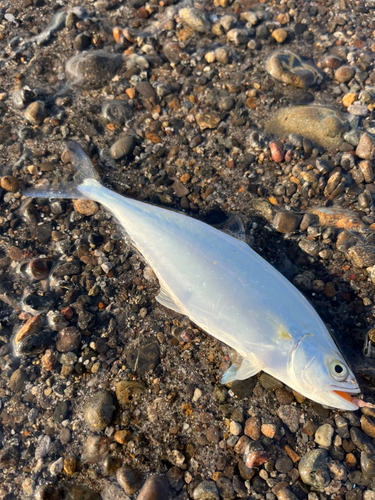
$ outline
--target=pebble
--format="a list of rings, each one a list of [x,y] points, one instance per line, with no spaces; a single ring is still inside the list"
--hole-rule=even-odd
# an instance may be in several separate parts
[[[291,471],[294,467],[293,461],[287,456],[286,455],[277,459],[275,463],[275,468],[278,472],[283,473],[287,473]]]
[[[112,145],[110,149],[110,153],[111,157],[117,160],[121,159],[131,154],[135,147],[136,144],[134,136],[128,135],[121,138]]]
[[[105,429],[111,422],[114,408],[112,395],[107,391],[98,391],[95,395],[91,396],[84,405],[83,416],[89,428],[93,431],[100,431]]]
[[[211,27],[211,23],[207,20],[203,12],[193,7],[186,7],[178,10],[178,14],[181,19],[194,31],[202,33],[205,33],[209,31]]]
[[[335,80],[340,83],[346,83],[350,81],[354,77],[355,73],[355,69],[353,67],[346,65],[342,65],[344,66],[341,66],[335,71],[334,76]]]
[[[248,41],[248,34],[246,30],[236,28],[231,30],[227,32],[227,40],[232,43],[236,46],[245,45]]]
[[[151,476],[147,479],[139,493],[136,500],[164,500],[169,498],[170,489],[168,483],[167,479],[163,476],[159,475],[160,476]]]
[[[328,455],[326,450],[322,449],[317,449],[308,452],[302,457],[299,463],[298,468],[302,481],[306,484],[318,489],[328,486],[330,479],[329,473],[327,468],[328,462]]]
[[[375,158],[375,138],[366,133],[363,133],[360,138],[358,145],[356,149],[356,155],[360,158],[364,159],[365,160],[374,160]]]
[[[276,230],[281,233],[290,233],[294,231],[298,228],[301,219],[300,215],[294,213],[290,211],[281,211],[276,214],[274,221],[274,225]]]
[[[296,54],[288,50],[280,50],[271,53],[266,62],[266,66],[267,70],[272,77],[281,82],[286,84],[305,89],[307,89],[314,85],[319,84],[323,81],[324,76],[313,63],[306,62]],[[300,133],[304,135],[302,132],[297,130],[296,132],[290,131],[290,133]],[[279,29],[274,31],[274,33],[279,31]],[[280,29],[283,33],[284,30]]]
[[[196,116],[196,120],[199,126],[202,131],[208,128],[209,129],[213,129],[217,128],[220,122],[220,117],[216,112],[212,111],[213,112],[202,113],[198,113]]]
[[[118,402],[121,406],[125,406],[129,404],[133,404],[136,400],[140,398],[147,388],[141,382],[135,381],[119,381],[116,386],[116,395]]]
[[[83,450],[82,459],[83,462],[94,463],[98,463],[104,460],[108,455],[109,451],[109,447],[108,438],[101,437],[96,435],[89,435],[85,441]]]
[[[266,130],[270,133],[280,138],[286,138],[291,134],[300,134],[304,137],[310,139],[313,143],[328,149],[334,149],[339,148],[343,141],[343,134],[349,130],[349,126],[344,114],[338,111],[323,106],[319,107],[315,106],[294,106],[287,108],[283,108],[276,112],[272,119],[266,123]]]
[[[43,259],[32,259],[34,260],[30,261],[27,267],[27,274],[33,279],[37,281],[43,280],[47,278],[49,274],[49,269],[47,264],[45,260]]]
[[[111,80],[121,68],[123,63],[123,58],[119,55],[100,50],[93,50],[76,55],[67,61],[65,70],[67,79],[75,85],[85,89],[97,89],[101,88]]]
[[[253,416],[255,417],[251,417],[246,420],[244,430],[244,434],[254,440],[259,440],[261,436],[261,420],[259,417]]]
[[[276,41],[278,43],[283,43],[286,39],[288,35],[286,31],[280,27],[272,32],[272,36]]]
[[[355,103],[348,106],[347,111],[351,114],[356,116],[365,117],[369,115],[369,111],[367,107],[366,106],[358,105]]]
[[[139,473],[134,470],[129,466],[124,465],[116,471],[116,477],[117,481],[126,493],[126,494],[131,495],[135,494],[139,490],[140,484],[140,477]]]
[[[284,148],[281,143],[275,142],[271,142],[270,145],[271,157],[274,162],[279,163],[283,161],[284,157],[284,152],[285,154]]]
[[[235,436],[237,436],[241,435],[242,431],[242,426],[240,423],[233,421],[231,421],[230,424],[230,433],[234,435]]]
[[[79,213],[86,216],[90,216],[94,215],[98,212],[99,208],[99,206],[95,201],[91,200],[80,199],[74,201],[74,210]]]
[[[38,487],[35,493],[35,499],[38,500],[61,500],[61,497],[62,498],[60,489],[55,485],[51,484],[45,484]],[[73,500],[73,497],[71,497],[72,499]]]
[[[277,414],[282,421],[289,429],[293,433],[297,432],[299,426],[300,412],[299,408],[287,405],[281,405],[277,410]]]
[[[315,434],[315,441],[316,443],[324,448],[329,448],[331,445],[334,432],[334,431],[333,427],[329,424],[322,424],[317,430]]]
[[[125,125],[125,123],[133,118],[133,111],[129,104],[123,101],[119,100],[106,101],[102,106],[101,112],[104,119],[110,123],[113,123],[121,126]]]
[[[9,192],[17,192],[19,188],[19,182],[17,178],[9,175],[6,175],[1,178],[0,184],[3,189]]]
[[[364,246],[356,245],[358,246],[351,247],[348,251],[348,256],[352,261],[355,266],[359,268],[364,268],[372,266],[375,264],[375,246],[369,245],[362,245]]]
[[[24,369],[20,368],[19,368],[13,372],[10,378],[9,382],[9,386],[12,391],[16,394],[21,394],[23,391],[25,386],[28,379],[27,375]]]
[[[64,328],[58,332],[56,339],[56,349],[60,352],[66,353],[75,349],[79,347],[81,340],[81,335],[79,331],[74,326]]]
[[[218,489],[215,482],[208,480],[204,480],[194,489],[193,496],[194,500],[219,500],[220,498]]]
[[[360,420],[362,429],[366,434],[372,438],[375,438],[375,419],[369,416],[363,415],[362,415]]]
[[[35,101],[28,106],[25,111],[25,118],[33,125],[39,125],[43,122],[45,117],[46,117],[46,109],[44,103],[40,101]]]
[[[360,462],[361,468],[363,475],[367,478],[374,478],[375,476],[375,454],[370,454],[365,452],[361,452]]]

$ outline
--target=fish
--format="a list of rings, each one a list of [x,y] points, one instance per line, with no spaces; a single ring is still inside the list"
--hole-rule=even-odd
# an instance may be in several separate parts
[[[356,379],[324,323],[310,303],[287,279],[243,241],[187,215],[120,195],[103,186],[93,165],[77,142],[67,141],[66,146],[75,174],[73,182],[55,186],[34,187],[23,193],[30,197],[89,199],[98,202],[115,217],[133,244],[153,270],[160,284],[160,290],[155,299],[158,303],[175,312],[186,316],[202,330],[235,350],[240,357],[222,377],[221,382],[226,385],[236,380],[246,380],[262,371],[269,374],[308,399],[332,408],[355,411],[359,408],[360,400],[351,397],[361,392]]]

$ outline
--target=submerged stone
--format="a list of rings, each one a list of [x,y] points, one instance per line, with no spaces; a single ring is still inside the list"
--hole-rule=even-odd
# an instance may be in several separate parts
[[[279,81],[286,84],[305,89],[307,89],[314,85],[319,85],[324,79],[324,75],[315,65],[304,58],[288,50],[280,50],[272,53],[268,58],[266,63],[266,67],[269,74]]]
[[[85,89],[99,89],[108,83],[116,74],[121,68],[123,63],[123,59],[121,55],[113,54],[100,50],[95,50],[78,54],[67,61],[66,68],[66,77],[71,83]]]
[[[339,148],[343,141],[343,134],[349,130],[349,125],[344,114],[329,107],[311,106],[301,105],[303,106],[294,106],[287,108],[280,109],[266,125],[266,130],[270,133],[280,138],[287,138],[289,134],[299,134],[306,138],[310,139],[313,143],[328,149],[335,149]]]

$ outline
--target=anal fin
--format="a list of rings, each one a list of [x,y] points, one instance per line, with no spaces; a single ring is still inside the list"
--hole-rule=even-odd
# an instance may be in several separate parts
[[[232,382],[236,380],[245,380],[255,375],[263,369],[262,365],[259,360],[254,357],[254,361],[247,358],[244,358],[240,366],[233,364],[222,377],[221,382],[222,384],[226,384]]]

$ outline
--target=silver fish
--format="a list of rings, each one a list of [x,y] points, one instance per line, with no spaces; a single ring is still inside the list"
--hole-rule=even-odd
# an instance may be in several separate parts
[[[306,397],[323,405],[345,410],[358,410],[357,400],[352,400],[350,395],[360,393],[356,379],[319,316],[300,292],[274,268],[256,253],[244,242],[186,215],[124,197],[107,189],[99,182],[99,178],[92,164],[78,144],[70,140],[67,144],[77,176],[76,183],[42,191],[36,189],[23,193],[28,196],[46,197],[83,198],[95,200],[113,214],[126,231],[139,251],[152,268],[160,283],[160,292],[155,299],[164,306],[186,316],[203,330],[236,350],[243,359],[240,365],[233,364],[222,378],[222,383],[246,379],[263,370]]]

